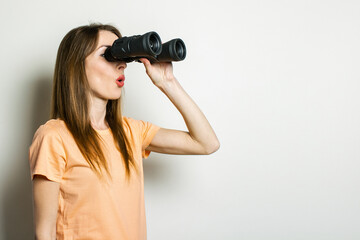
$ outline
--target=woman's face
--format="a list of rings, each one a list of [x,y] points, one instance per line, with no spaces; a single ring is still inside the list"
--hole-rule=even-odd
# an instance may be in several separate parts
[[[109,62],[104,58],[104,53],[107,48],[112,45],[114,41],[118,38],[115,34],[109,31],[101,30],[99,32],[98,41],[97,45],[95,49],[90,55],[86,57],[85,62],[85,69],[87,78],[90,86],[91,92],[91,97],[100,99],[105,100],[114,100],[120,98],[121,94],[121,88],[123,87],[125,78],[124,71],[127,66],[125,62]]]

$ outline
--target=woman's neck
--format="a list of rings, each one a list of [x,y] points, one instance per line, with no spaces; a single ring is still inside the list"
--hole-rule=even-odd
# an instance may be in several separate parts
[[[90,115],[90,120],[93,128],[99,130],[104,130],[109,128],[109,127],[105,119],[106,114],[106,110],[107,100],[105,100],[97,98],[91,98],[89,102],[90,102],[90,107],[89,111]]]

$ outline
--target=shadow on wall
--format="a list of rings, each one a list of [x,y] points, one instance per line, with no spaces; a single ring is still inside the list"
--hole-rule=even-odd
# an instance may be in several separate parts
[[[23,134],[17,134],[22,138],[15,141],[20,144],[10,154],[12,163],[12,168],[8,174],[10,177],[6,185],[3,208],[5,229],[4,235],[6,240],[20,240],[34,239],[33,217],[32,192],[28,159],[28,151],[34,134],[38,127],[49,119],[50,109],[52,77],[48,74],[44,74],[31,81],[33,86],[26,89],[32,91],[29,99],[24,99],[24,109],[29,109],[28,113],[22,115],[18,113],[18,117],[24,117],[28,120],[23,122],[30,124],[19,127],[17,131],[21,130]]]

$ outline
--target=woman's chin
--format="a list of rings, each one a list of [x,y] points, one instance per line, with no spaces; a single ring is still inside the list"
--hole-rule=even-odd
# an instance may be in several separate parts
[[[114,95],[109,97],[108,100],[116,100],[120,99],[121,95],[121,94],[117,95]]]

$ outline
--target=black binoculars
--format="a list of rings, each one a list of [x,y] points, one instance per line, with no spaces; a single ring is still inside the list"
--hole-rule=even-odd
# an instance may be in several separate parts
[[[142,35],[138,35],[126,37],[122,37],[114,41],[113,45],[107,48],[105,52],[105,57],[107,61],[113,62],[120,61],[124,61],[128,63],[133,61],[137,61],[141,58],[147,58],[151,63],[158,62],[162,62],[181,61],[185,59],[186,55],[186,48],[184,42],[179,38],[171,40],[163,44],[161,42],[160,36],[155,32],[149,32]]]

